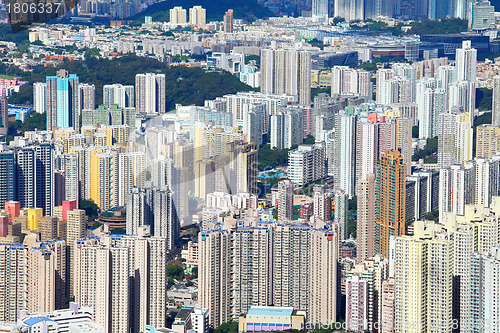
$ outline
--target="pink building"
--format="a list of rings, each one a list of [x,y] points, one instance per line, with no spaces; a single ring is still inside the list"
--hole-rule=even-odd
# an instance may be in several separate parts
[[[314,192],[313,205],[314,215],[323,220],[324,221],[328,221],[332,220],[332,210],[331,212],[332,205],[332,201],[331,194],[326,192],[326,187],[323,185],[317,185],[313,187]]]
[[[395,283],[394,278],[391,278],[383,282],[382,287],[381,315],[379,325],[380,329],[380,333],[395,333],[394,327],[395,305]]]
[[[347,330],[361,332],[368,329],[368,281],[356,275],[349,277],[346,281],[346,320]]]
[[[186,261],[186,264],[190,266],[198,266],[199,260],[198,242],[194,242],[190,241],[189,243],[188,241],[188,257]]]
[[[8,216],[0,216],[0,237],[4,237],[8,236],[8,232],[9,218]]]
[[[375,176],[372,174],[365,179],[359,180],[356,188],[358,199],[357,224],[357,236],[358,240],[357,245],[357,259],[358,263],[361,263],[367,259],[375,255],[375,246],[376,220],[375,211],[373,208],[376,204],[375,199],[376,191]]]
[[[394,121],[386,122],[385,117],[371,112],[366,119],[361,119],[356,126],[357,135],[356,140],[356,180],[365,179],[371,174],[376,174],[376,168],[377,162],[380,158],[381,154],[387,149],[396,149],[396,124]]]
[[[17,77],[11,80],[10,79],[0,78],[0,96],[2,97],[6,97],[10,96],[13,92],[18,92],[20,87],[28,83],[24,81],[19,81]]]
[[[74,201],[63,201],[62,204],[62,216],[63,220],[67,220],[67,212],[74,209],[77,209],[77,204],[76,200],[72,200]]]
[[[0,78],[0,86],[2,87],[9,88],[17,86],[24,84],[26,84],[26,82],[20,81],[16,78],[12,79],[13,80],[8,79]]]
[[[10,216],[10,221],[12,222],[14,218],[20,215],[20,202],[16,201],[8,201],[6,202],[5,203],[5,210],[9,212]]]

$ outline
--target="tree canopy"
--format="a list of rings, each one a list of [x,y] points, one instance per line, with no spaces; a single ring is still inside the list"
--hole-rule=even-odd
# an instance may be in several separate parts
[[[29,40],[28,36],[29,32],[28,30],[21,30],[17,32],[13,32],[10,24],[9,24],[3,23],[5,24],[0,24],[0,34],[2,37],[2,41],[9,42],[13,42],[17,44],[23,43]]]
[[[408,24],[411,28],[406,34],[414,35],[437,34],[448,34],[464,32],[468,29],[468,21],[457,18],[450,18],[452,19],[435,20],[427,19],[423,21],[415,21]],[[405,34],[401,28],[406,25],[401,22],[394,26],[390,26],[386,23],[381,21],[372,21],[371,23],[362,26],[357,24],[351,24],[351,26],[360,29],[390,33],[395,36],[400,36]]]
[[[85,210],[85,214],[88,216],[88,220],[91,222],[96,220],[98,215],[99,207],[94,203],[95,202],[91,199],[87,200],[80,200],[79,206],[81,210],[82,209]]]
[[[288,161],[288,149],[283,150],[275,149],[276,148],[271,149],[269,144],[264,144],[258,151],[258,159],[259,169],[262,170],[271,169],[279,166],[283,166],[287,165]]]
[[[414,154],[412,159],[413,161],[417,161],[420,159],[424,159],[425,164],[426,163],[437,163],[438,143],[438,137],[436,136],[437,137],[427,139],[424,149],[418,150],[416,150]]]
[[[492,90],[487,88],[478,88],[480,89],[476,89],[476,106],[480,111],[491,110],[492,110]]]
[[[419,127],[417,126],[412,126],[412,138],[418,138],[419,136]]]
[[[70,73],[78,75],[80,82],[96,85],[96,104],[102,104],[102,91],[103,85],[108,84],[120,83],[126,85],[135,85],[135,74],[152,72],[166,74],[166,106],[168,111],[174,109],[175,104],[192,105],[203,105],[205,100],[214,99],[225,94],[230,94],[242,91],[249,91],[253,89],[228,72],[207,72],[200,68],[190,68],[182,66],[171,67],[154,59],[132,55],[128,55],[119,58],[109,59],[100,59],[90,56],[83,61],[65,61],[57,67],[36,67],[32,73],[18,73],[24,75],[24,79],[31,83],[38,82],[45,82],[47,76],[52,76],[60,69],[65,69]],[[10,103],[18,104],[33,103],[33,88],[31,84],[20,89],[19,93],[13,95],[10,99]]]
[[[214,329],[213,333],[237,333],[238,331],[238,322],[236,321],[232,321],[225,323],[221,324],[218,328]]]
[[[476,117],[474,120],[474,128],[484,124],[491,124],[492,122],[492,112],[486,112],[481,115]]]
[[[193,279],[198,278],[198,266],[195,266],[193,267],[191,272],[192,276]]]
[[[46,130],[46,113],[40,114],[33,111],[30,116],[26,118],[24,122],[17,120],[9,122],[8,129],[8,140],[12,139],[12,137],[22,135],[27,131],[32,131],[36,129],[41,130]]]
[[[424,215],[423,218],[425,220],[429,220],[437,222],[439,222],[439,210],[432,210]]]
[[[178,280],[182,280],[184,277],[184,271],[183,267],[179,265],[169,264],[168,264],[166,269],[167,277],[170,277]]]
[[[423,35],[428,34],[447,34],[458,33],[467,31],[468,27],[468,21],[464,19],[452,18],[453,19],[436,20],[432,20],[428,19],[421,22],[415,21],[410,24],[412,28],[410,29],[409,34]]]
[[[313,99],[317,96],[322,93],[325,93],[330,94],[331,92],[331,88],[329,87],[324,88],[320,87],[316,87],[318,88],[311,88],[311,98]]]

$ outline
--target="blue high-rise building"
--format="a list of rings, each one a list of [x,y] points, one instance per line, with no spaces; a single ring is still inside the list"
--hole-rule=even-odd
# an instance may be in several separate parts
[[[429,0],[428,5],[428,19],[444,19],[454,17],[455,13],[454,1],[450,0]]]
[[[7,97],[3,96],[5,97],[0,97],[0,135],[7,135],[8,131],[8,101]]]
[[[7,201],[14,200],[14,163],[14,151],[2,151],[0,154],[0,207],[4,208],[4,203]]]
[[[55,127],[72,127],[78,131],[80,126],[79,121],[80,111],[79,79],[77,75],[71,74],[64,70],[59,70],[56,76],[50,76],[46,78],[46,90],[47,129],[49,130]]]
[[[54,190],[54,147],[52,143],[36,143],[32,145],[20,147],[16,147],[14,155],[15,160],[14,169],[15,186],[15,200],[21,202],[21,207],[28,208],[42,208],[44,215],[51,216],[53,207],[55,195]]]

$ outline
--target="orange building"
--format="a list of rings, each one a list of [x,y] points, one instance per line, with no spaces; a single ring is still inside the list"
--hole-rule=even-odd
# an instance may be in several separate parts
[[[20,215],[20,202],[18,201],[6,201],[5,204],[5,210],[9,212],[10,216],[10,222],[12,222],[14,218]]]
[[[74,56],[56,55],[49,55],[44,57],[46,61],[54,60],[65,61],[63,60],[68,59],[70,61],[76,60]]]
[[[405,194],[406,188],[405,184],[406,178],[406,166],[404,163],[403,157],[399,151],[391,150],[385,150],[377,164],[376,197],[376,205],[375,209],[376,217],[376,238],[375,251],[387,258],[389,257],[389,241],[391,236],[396,236],[404,235],[405,231]]]

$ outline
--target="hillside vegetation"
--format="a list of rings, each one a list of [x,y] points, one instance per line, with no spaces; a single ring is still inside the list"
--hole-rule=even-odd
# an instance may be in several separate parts
[[[169,67],[165,64],[153,59],[130,55],[110,60],[91,57],[83,61],[66,61],[56,68],[44,67],[36,67],[32,74],[26,73],[23,79],[30,82],[29,86],[24,87],[10,98],[9,102],[16,104],[33,104],[33,91],[32,82],[44,82],[47,76],[55,75],[58,69],[65,69],[70,73],[78,75],[81,83],[88,83],[96,85],[96,104],[102,103],[102,87],[106,84],[120,83],[126,85],[135,85],[135,74],[151,72],[166,74],[166,102],[167,110],[173,109],[175,104],[192,105],[203,105],[205,100],[212,99],[225,94],[235,93],[239,91],[248,91],[253,89],[240,81],[234,76],[227,72],[207,72],[200,68],[188,68],[183,66]],[[17,70],[15,74],[22,74]]]
[[[441,34],[450,34],[466,32],[468,28],[468,21],[457,18],[450,18],[452,19],[434,20],[427,19],[421,22],[415,21],[408,24],[411,28],[406,34],[400,29],[407,24],[401,22],[394,26],[390,26],[386,23],[381,21],[371,21],[370,24],[362,26],[356,23],[350,25],[353,27],[359,29],[389,33],[395,36],[412,35]]]

